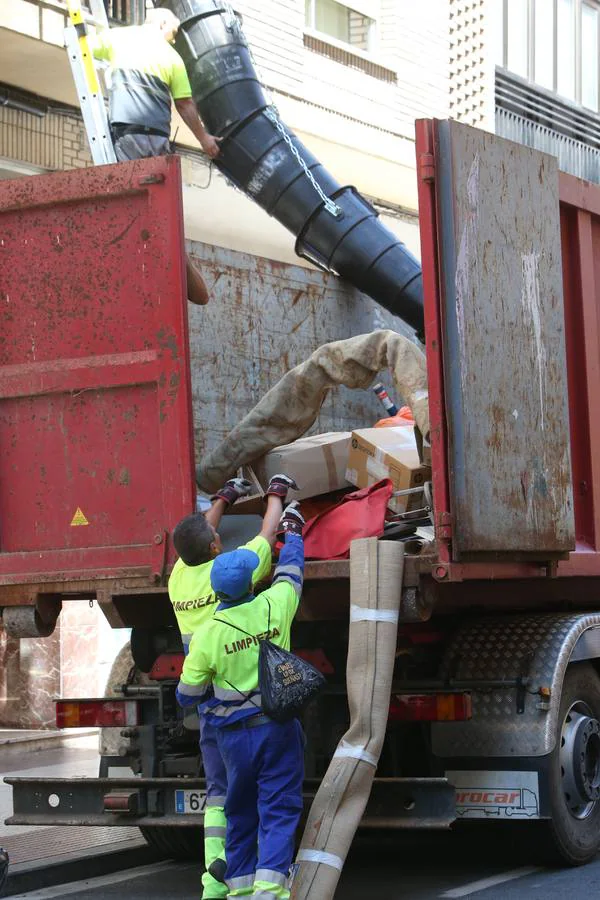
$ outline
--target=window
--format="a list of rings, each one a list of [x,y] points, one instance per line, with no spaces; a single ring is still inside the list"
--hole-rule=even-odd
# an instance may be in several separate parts
[[[535,4],[534,53],[534,82],[550,90],[554,89],[554,27],[553,14],[554,0],[536,0]]]
[[[516,74],[527,77],[528,55],[527,4],[523,0],[507,0],[507,67]]]
[[[128,24],[137,23],[143,21],[144,15],[144,0],[104,0],[104,4],[110,21],[122,24]]]
[[[574,14],[575,4],[574,0],[558,0],[557,7],[557,80],[556,89],[558,93],[570,99],[576,99],[575,82],[575,19]]]
[[[307,28],[363,51],[371,52],[375,49],[376,33],[376,20],[363,12],[361,8],[367,4],[359,2],[354,3],[358,8],[336,0],[305,0],[305,23]]]
[[[102,0],[110,25],[118,24],[122,25],[141,24],[145,17],[145,9],[146,5],[145,0]],[[94,4],[89,0],[82,0],[83,9],[89,12],[93,12]]]
[[[594,110],[598,110],[599,92],[598,84],[599,10],[584,2],[582,9],[581,67],[581,101],[583,105]]]
[[[496,10],[493,23],[493,32],[490,36],[496,47],[495,56],[497,64],[565,98],[576,102],[596,112],[600,111],[600,70],[598,56],[600,45],[600,0],[493,0]]]

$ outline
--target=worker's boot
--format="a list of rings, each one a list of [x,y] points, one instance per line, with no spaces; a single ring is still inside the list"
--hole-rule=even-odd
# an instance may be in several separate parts
[[[216,858],[209,866],[207,871],[215,880],[221,883],[225,884],[226,862],[224,859]]]

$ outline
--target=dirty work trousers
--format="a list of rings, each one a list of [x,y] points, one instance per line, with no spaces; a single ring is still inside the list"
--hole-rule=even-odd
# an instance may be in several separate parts
[[[158,135],[134,134],[128,134],[118,137],[114,142],[115,154],[119,162],[133,160],[150,157],[166,155],[171,152],[170,142],[168,138]]]
[[[263,900],[285,900],[290,896],[288,878],[294,854],[295,835],[302,810],[302,791],[304,772],[304,740],[300,722],[295,720],[284,724],[269,722],[256,727],[232,726],[218,729],[218,741],[227,772],[227,791],[225,807],[227,822],[226,846],[228,897],[249,896]]]
[[[203,900],[210,898],[217,900],[227,897],[227,887],[213,878],[208,872],[209,865],[216,859],[225,857],[226,821],[224,807],[227,788],[227,778],[225,766],[217,742],[216,729],[200,715],[200,744],[207,789],[207,797],[204,821],[204,840],[205,872],[202,877],[203,893]]]

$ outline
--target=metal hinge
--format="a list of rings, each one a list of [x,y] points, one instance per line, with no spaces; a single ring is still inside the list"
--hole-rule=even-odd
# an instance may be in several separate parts
[[[419,177],[425,182],[430,183],[435,180],[435,167],[433,154],[428,153],[420,154],[419,161]]]

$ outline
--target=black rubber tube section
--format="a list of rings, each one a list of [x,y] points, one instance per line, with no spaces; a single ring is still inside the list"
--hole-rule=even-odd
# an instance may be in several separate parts
[[[220,172],[296,236],[295,253],[321,268],[338,274],[422,334],[423,330],[423,300],[421,270],[419,263],[393,233],[381,223],[376,212],[354,187],[340,185],[315,157],[278,118],[275,110],[269,104],[255,71],[248,45],[238,20],[229,7],[218,0],[163,0],[158,5],[170,9],[181,22],[175,46],[185,62],[196,103],[205,126],[213,134],[222,138],[220,155],[215,162]],[[338,214],[333,216],[311,183],[282,133],[282,127],[322,191],[337,206]]]

